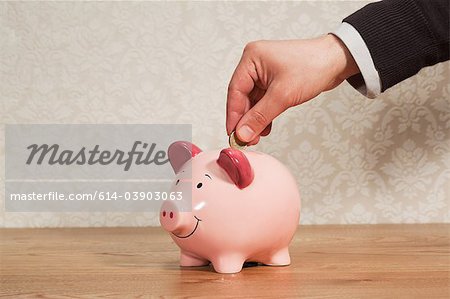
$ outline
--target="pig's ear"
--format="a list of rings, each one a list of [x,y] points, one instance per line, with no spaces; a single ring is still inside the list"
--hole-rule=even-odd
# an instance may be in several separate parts
[[[246,156],[242,151],[230,148],[228,148],[221,151],[217,162],[227,173],[233,182],[241,189],[246,187],[251,184],[254,178],[253,170]]]
[[[202,152],[200,148],[191,143],[187,141],[178,141],[173,143],[169,146],[168,151],[169,160],[175,173],[178,173],[181,168],[183,164],[201,152]]]

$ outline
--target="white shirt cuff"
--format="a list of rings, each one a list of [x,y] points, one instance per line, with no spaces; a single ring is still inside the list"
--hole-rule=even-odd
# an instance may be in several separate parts
[[[335,31],[331,33],[338,37],[346,46],[357,64],[361,73],[353,76],[347,79],[350,84],[362,94],[369,98],[376,98],[381,92],[381,84],[379,75],[376,69],[368,48],[358,31],[350,24],[343,22]]]

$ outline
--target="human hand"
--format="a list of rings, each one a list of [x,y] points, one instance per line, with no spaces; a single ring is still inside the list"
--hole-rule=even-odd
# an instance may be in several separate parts
[[[240,61],[234,72],[228,87],[226,128],[228,136],[235,129],[239,139],[251,145],[258,143],[261,136],[265,136],[270,133],[272,121],[283,112],[289,108],[305,102],[315,97],[324,91],[333,89],[349,77],[360,72],[353,58],[343,43],[332,34],[317,38],[306,40],[269,41],[258,41],[249,43],[245,48]]]

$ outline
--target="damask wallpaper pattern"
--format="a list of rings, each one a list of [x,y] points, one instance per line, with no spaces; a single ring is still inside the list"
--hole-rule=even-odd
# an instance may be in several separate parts
[[[205,149],[224,147],[227,143],[224,124],[227,83],[246,43],[253,40],[306,38],[329,32],[338,26],[343,18],[368,2],[320,1],[295,2],[0,2],[0,115],[2,124],[31,123],[193,123],[193,142]],[[303,202],[301,224],[361,223],[446,222],[450,221],[450,95],[449,62],[422,70],[418,75],[399,84],[376,99],[366,99],[345,83],[338,88],[287,112],[276,120],[271,135],[263,139],[254,149],[274,155],[287,165],[297,178]],[[0,171],[0,227],[135,226],[158,225],[157,215],[152,213],[6,213],[3,208],[4,193],[4,171]],[[4,129],[2,125],[0,135],[0,168],[4,170]]]

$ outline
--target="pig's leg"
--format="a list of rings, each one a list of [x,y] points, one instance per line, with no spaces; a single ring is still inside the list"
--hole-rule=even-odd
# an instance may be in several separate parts
[[[196,257],[184,251],[181,251],[180,256],[180,265],[183,266],[205,266],[209,264],[209,261],[207,260]]]
[[[222,255],[217,257],[211,261],[216,272],[223,273],[237,273],[241,271],[244,263],[245,262],[245,258],[240,255],[236,254],[225,254],[227,255]]]
[[[262,262],[263,264],[267,265],[278,266],[282,266],[289,265],[290,263],[290,257],[289,252],[287,247],[285,247],[272,254],[268,259]]]

